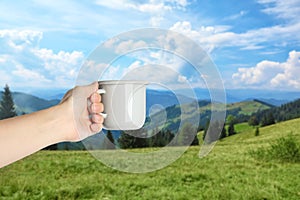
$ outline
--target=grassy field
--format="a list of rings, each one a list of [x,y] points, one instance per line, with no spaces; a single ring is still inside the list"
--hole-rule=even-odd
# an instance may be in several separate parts
[[[269,109],[270,107],[266,105],[256,101],[241,101],[243,102],[230,103],[226,105],[227,112],[228,111],[236,109],[240,109],[239,114],[251,115],[253,113],[257,112],[258,110],[262,110]],[[210,104],[206,106],[204,106],[199,108],[202,112],[206,110],[211,110],[211,104]]]
[[[275,161],[268,161],[258,160],[251,156],[249,152],[258,149],[263,146],[267,147],[278,138],[293,134],[296,140],[300,141],[300,118],[260,129],[260,136],[254,137],[254,129],[242,125],[239,130],[240,134],[235,135],[218,142],[214,149],[207,157],[199,159],[198,155],[200,147],[192,147],[179,159],[171,165],[161,170],[144,174],[132,174],[117,171],[107,167],[96,160],[87,152],[81,151],[41,151],[9,166],[0,169],[0,199],[120,199],[238,199],[300,199],[300,163],[290,163]]]

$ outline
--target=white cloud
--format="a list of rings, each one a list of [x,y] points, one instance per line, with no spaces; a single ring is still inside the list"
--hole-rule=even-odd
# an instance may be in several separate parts
[[[137,41],[131,40],[126,40],[128,41],[123,41],[118,44],[115,48],[115,52],[120,54],[127,53],[130,51],[140,48],[146,47],[148,46],[147,43],[141,40]]]
[[[97,0],[96,3],[97,5],[105,7],[110,9],[124,11],[132,10],[140,12],[145,14],[149,14],[150,18],[149,22],[151,26],[156,26],[157,28],[164,19],[165,19],[164,16],[167,12],[171,12],[175,10],[185,10],[185,8],[188,4],[189,3],[185,0],[150,0],[141,2],[137,1],[123,0],[115,0],[109,1]]]
[[[142,3],[137,1],[123,0],[115,0],[107,1],[100,0],[96,1],[97,6],[98,5],[112,9],[121,10],[125,10],[129,9],[136,10],[141,12],[154,13],[160,13],[164,11],[170,11],[176,9],[182,9],[188,5],[187,1],[185,0],[152,0],[146,1]]]
[[[273,15],[274,15],[279,18],[292,20],[293,21],[298,21],[298,19],[300,11],[300,1],[298,0],[290,0],[286,1],[278,0],[257,0],[258,2],[259,3],[265,6],[265,7],[262,11],[268,14]]]
[[[7,84],[17,87],[63,87],[67,88],[72,87],[83,58],[82,52],[75,51],[71,52],[59,51],[61,52],[56,53],[49,49],[39,47],[40,40],[42,39],[43,33],[39,31],[27,30],[0,30],[0,43],[2,48],[0,51],[0,59],[2,71],[6,73],[6,76],[10,78],[6,80],[1,79],[0,84],[6,84],[8,80],[12,80]]]
[[[127,80],[140,80],[147,81],[150,83],[149,87],[154,87],[160,86],[165,87],[169,89],[178,89],[186,87],[189,87],[189,82],[188,82],[186,77],[182,75],[178,72],[173,69],[169,66],[151,64],[149,65],[144,65],[140,67],[136,67],[132,69],[122,76],[122,79]]]
[[[163,17],[158,15],[159,16],[154,16],[150,18],[150,25],[154,27],[159,27],[161,23],[164,19]]]
[[[237,73],[235,73],[231,76],[236,86],[248,87],[250,86],[260,88],[287,89],[285,90],[300,89],[300,80],[299,76],[300,72],[300,52],[294,51],[290,51],[288,59],[284,62],[280,63],[280,62],[267,61],[263,61],[259,63],[255,66],[250,68],[239,68]]]
[[[27,69],[23,66],[19,64],[17,64],[12,72],[12,75],[17,76],[17,79],[24,81],[24,84],[33,83],[33,85],[37,83],[37,82],[40,84],[51,84],[51,80],[48,79],[43,75],[33,70]],[[32,84],[29,85],[32,86]]]
[[[193,28],[191,22],[187,21],[179,21],[174,24],[170,29],[171,30],[176,31],[185,35],[191,38],[196,41],[208,52],[212,52],[215,48],[220,47],[238,47],[242,50],[252,50],[263,49],[265,43],[271,44],[277,46],[285,46],[289,44],[293,44],[296,42],[300,42],[300,34],[298,34],[300,31],[300,22],[261,28],[251,30],[241,33],[237,33],[230,31],[231,26],[202,26],[197,28]]]
[[[178,75],[178,79],[176,80],[180,83],[184,83],[187,82],[187,77],[186,77],[182,75]]]
[[[8,53],[25,50],[24,49],[26,48],[31,47],[37,47],[40,41],[43,36],[43,33],[39,31],[29,30],[24,30],[20,31],[16,30],[0,30],[0,42],[1,46],[0,53]]]
[[[41,49],[32,49],[32,52],[35,56],[43,61],[45,69],[51,72],[55,73],[56,70],[66,73],[70,72],[74,67],[76,65],[80,63],[80,62],[83,58],[83,53],[78,51],[74,51],[70,53],[71,52],[59,51],[58,53],[54,53],[52,50],[43,48]]]

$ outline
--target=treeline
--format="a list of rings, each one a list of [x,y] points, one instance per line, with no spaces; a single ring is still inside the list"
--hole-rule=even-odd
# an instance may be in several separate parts
[[[213,142],[219,139],[222,139],[229,136],[237,134],[235,130],[235,124],[244,122],[248,122],[248,124],[252,126],[256,126],[256,130],[255,135],[259,135],[259,131],[258,127],[261,126],[261,127],[270,125],[274,124],[278,122],[285,121],[297,118],[300,118],[300,99],[299,99],[292,102],[285,104],[278,107],[274,107],[274,106],[269,109],[265,110],[261,110],[251,115],[247,115],[239,114],[240,108],[233,109],[227,112],[226,123],[222,124],[221,122],[217,121],[210,122],[208,119],[203,129],[202,125],[198,126],[198,131],[204,131],[203,138],[206,142]]]
[[[260,125],[261,126],[267,126],[273,124],[277,122],[285,121],[297,118],[300,118],[300,99],[296,100],[286,104],[284,104],[278,107],[274,107],[267,110],[260,111],[255,113],[250,116],[249,121],[249,125],[256,126]]]
[[[171,146],[178,146],[195,145],[199,145],[199,140],[198,140],[196,127],[189,123],[185,123],[181,130],[178,134],[174,134],[169,130],[161,130],[155,129],[150,132],[142,128],[138,130],[126,131],[122,131],[120,136],[118,140],[119,147],[123,149],[132,148],[158,147],[163,147],[168,145]]]

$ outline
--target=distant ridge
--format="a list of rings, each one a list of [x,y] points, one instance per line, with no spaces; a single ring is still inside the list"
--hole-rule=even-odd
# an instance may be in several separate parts
[[[257,102],[270,107],[277,107],[274,105],[261,100],[257,99],[253,99],[254,102]]]
[[[40,110],[45,109],[58,104],[61,101],[57,99],[50,100],[46,100],[29,94],[18,92],[12,92],[12,96],[16,107],[16,110],[19,115],[21,114],[34,112]]]

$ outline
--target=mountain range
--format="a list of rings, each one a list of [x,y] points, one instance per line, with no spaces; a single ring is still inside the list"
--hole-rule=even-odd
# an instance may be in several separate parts
[[[19,115],[21,114],[34,112],[40,110],[48,108],[57,104],[61,101],[57,99],[50,100],[46,100],[29,94],[18,92],[13,92],[12,95],[15,105],[16,110]]]
[[[151,113],[151,117],[153,127],[160,123],[163,126],[158,128],[168,129],[175,133],[176,133],[180,122],[181,108],[178,102],[189,110],[193,109],[193,106],[189,106],[196,100],[194,98],[186,96],[183,94],[176,94],[170,91],[163,91],[147,90],[146,95],[146,102],[147,116]],[[248,96],[242,91],[235,91],[231,90],[227,92],[227,114],[233,114],[231,115],[242,117],[261,110],[272,108],[300,97],[300,92],[288,92],[282,93],[282,97],[278,94],[270,92],[266,92],[265,94],[258,92],[257,94],[250,90]],[[19,114],[29,113],[53,106],[59,103],[64,93],[54,94],[48,94],[48,96],[57,97],[56,99],[46,99],[29,94],[18,92],[12,92],[12,94],[15,104],[18,115]],[[210,115],[210,103],[209,91],[200,89],[195,92],[198,98],[203,98],[201,100],[196,99],[198,103],[201,115],[201,119],[199,125],[203,127]],[[82,149],[83,147],[81,143],[76,144],[70,143],[61,143],[62,149],[66,148],[68,149],[73,148],[78,149]],[[114,138],[118,138],[120,134],[120,131],[113,131]],[[166,121],[159,119],[166,117]],[[242,98],[244,100],[237,101]],[[269,99],[266,95],[269,95]],[[157,120],[160,120],[158,124]],[[149,121],[145,125],[146,127]]]
[[[193,101],[206,100],[210,101],[210,95],[208,90],[204,89],[196,88],[194,90],[196,98],[185,94],[185,92],[181,90],[174,91],[156,90],[147,89],[146,94],[146,104],[147,116],[151,110],[151,112],[171,106],[175,105],[189,103]],[[28,113],[36,111],[50,107],[59,103],[64,94],[64,90],[47,90],[41,91],[32,92],[32,94],[29,94],[21,92],[14,92],[12,93],[18,114],[24,113]],[[271,105],[278,106],[294,100],[300,97],[300,92],[294,91],[293,92],[287,91],[278,91],[247,90],[235,90],[231,89],[226,91],[227,104],[240,102],[245,101],[251,101],[255,99],[266,103]]]

